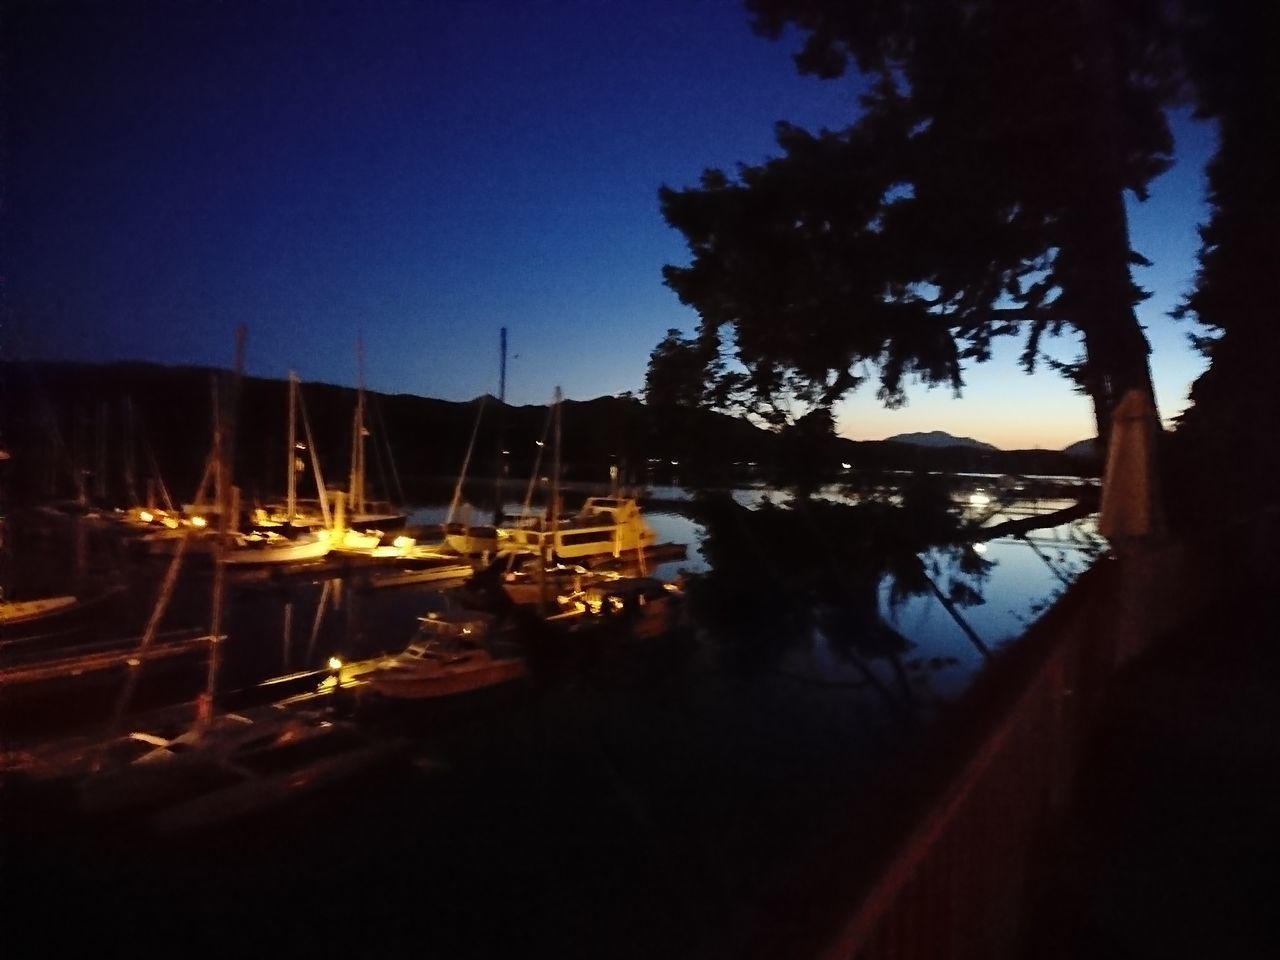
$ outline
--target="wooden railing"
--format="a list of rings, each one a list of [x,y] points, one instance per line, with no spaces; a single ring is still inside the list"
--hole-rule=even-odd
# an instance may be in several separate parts
[[[1192,555],[1187,549],[1153,548],[1122,558],[1106,557],[1079,579],[1055,607],[981,676],[960,709],[961,722],[945,732],[929,773],[916,780],[914,814],[861,878],[845,877],[848,896],[844,918],[822,936],[817,954],[825,960],[883,958],[932,960],[1018,956],[1021,945],[1023,920],[1035,899],[1040,865],[1064,816],[1079,756],[1110,677],[1212,594],[1202,571],[1192,583]]]

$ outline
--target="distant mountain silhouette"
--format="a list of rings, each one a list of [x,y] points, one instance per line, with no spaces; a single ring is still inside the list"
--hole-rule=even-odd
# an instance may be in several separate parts
[[[957,437],[943,431],[936,431],[900,434],[886,438],[886,442],[894,442],[935,448],[958,447],[966,447],[978,449],[995,451],[1001,449],[996,446],[967,437]]]
[[[1078,441],[1063,448],[1062,453],[1076,457],[1094,457],[1099,456],[1100,452],[1096,438],[1090,438],[1084,440]]]
[[[167,487],[180,498],[192,496],[203,473],[212,433],[210,369],[137,363],[92,364],[64,362],[17,363],[0,359],[0,410],[4,415],[4,493],[18,502],[76,496],[75,477],[85,477],[110,500],[120,499],[131,477],[138,487],[154,465]],[[607,483],[615,465],[624,484],[720,486],[747,481],[786,483],[801,454],[823,464],[832,478],[890,470],[1089,476],[1097,473],[1098,460],[1053,450],[1009,451],[940,431],[903,435],[884,441],[856,441],[838,436],[806,447],[804,438],[763,429],[747,420],[707,410],[650,408],[635,396],[563,401],[562,458],[563,479]],[[547,405],[512,406],[487,397],[481,417],[479,398],[466,402],[368,391],[370,469],[379,496],[389,496],[393,484],[410,497],[450,496],[478,428],[468,475],[473,503],[495,494],[498,465],[517,490],[534,471],[545,477],[550,465],[539,453],[549,425]],[[233,476],[246,502],[277,496],[286,485],[280,455],[287,433],[287,382],[245,376],[239,390]],[[303,383],[301,391],[322,470],[329,485],[341,485],[348,475],[355,390],[335,384]],[[125,426],[124,402],[135,412],[132,426]]]

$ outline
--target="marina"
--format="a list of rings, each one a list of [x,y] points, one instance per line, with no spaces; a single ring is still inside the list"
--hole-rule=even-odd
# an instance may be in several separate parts
[[[302,3],[10,0],[3,9],[5,265],[0,306],[0,921],[5,960],[93,956],[552,958],[556,960],[1168,960],[1280,956],[1266,873],[1280,853],[1274,768],[1280,745],[1273,616],[1280,400],[1267,360],[1280,353],[1269,297],[1279,106],[1267,5],[1207,2],[719,3]]]
[[[607,553],[596,567],[569,563],[583,592],[560,629],[555,614],[510,618],[458,611],[478,564],[459,564],[465,577],[368,590],[372,576],[415,573],[358,556],[282,565],[248,578],[228,571],[215,710],[207,728],[199,723],[210,646],[202,633],[193,656],[104,669],[90,687],[67,675],[40,697],[6,702],[7,809],[15,812],[11,861],[37,890],[69,856],[81,866],[66,884],[104,931],[116,928],[128,903],[144,894],[158,911],[156,936],[179,936],[183,926],[230,914],[249,924],[268,923],[288,942],[358,949],[357,926],[312,930],[303,920],[313,899],[339,889],[344,907],[395,932],[409,906],[431,923],[425,943],[437,952],[498,952],[524,942],[545,953],[607,943],[613,956],[700,956],[730,931],[749,928],[771,895],[865,792],[868,779],[914,736],[900,718],[904,704],[926,724],[982,670],[982,661],[943,606],[925,596],[896,606],[885,583],[882,613],[908,641],[897,662],[869,648],[851,659],[818,632],[789,646],[775,668],[741,673],[706,629],[661,613],[670,586],[708,571],[701,523],[685,510],[644,509],[657,541],[682,545],[676,556],[652,553],[641,569]],[[1042,607],[1091,564],[1096,542],[1088,521],[1037,534],[1039,554],[1017,538],[988,544],[983,604],[962,614],[995,650],[1017,638]],[[75,557],[118,565],[128,590],[112,628],[118,635],[140,637],[169,561],[139,554],[110,532],[49,536],[10,526],[12,534],[45,538],[26,583],[57,577]],[[178,622],[208,623],[213,569],[193,563],[178,576],[153,650]],[[127,760],[118,774],[66,775],[95,752]],[[408,510],[410,526],[433,524],[447,508],[445,504]],[[191,904],[175,891],[210,879],[220,891]],[[416,864],[412,894],[390,878],[405,857]],[[643,598],[647,619],[611,623]],[[489,902],[489,922],[477,930],[476,901]],[[153,887],[154,875],[169,877],[173,896]],[[899,665],[911,677],[909,696],[895,679]],[[537,883],[525,882],[527,862],[539,863]],[[33,919],[48,918],[47,906],[30,901]],[[136,684],[126,711],[120,701],[126,683]],[[204,729],[193,750],[181,739]],[[767,843],[753,827],[769,823]]]

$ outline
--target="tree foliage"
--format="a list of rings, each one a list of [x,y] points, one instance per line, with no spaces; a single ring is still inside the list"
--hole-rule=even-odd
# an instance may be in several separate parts
[[[790,24],[806,37],[796,61],[799,70],[829,79],[854,68],[868,80],[860,115],[844,130],[811,133],[784,123],[776,129],[781,156],[735,172],[707,171],[696,188],[660,191],[663,216],[686,237],[693,260],[663,270],[667,284],[700,314],[699,342],[724,344],[728,360],[715,375],[719,400],[762,411],[830,406],[873,374],[885,404],[901,404],[909,377],[961,390],[965,362],[988,360],[994,337],[1024,333],[1023,365],[1034,369],[1043,335],[1072,327],[1082,336],[1084,357],[1065,369],[1094,400],[1102,434],[1114,401],[1130,387],[1150,391],[1146,340],[1132,308],[1145,295],[1132,281],[1130,265],[1144,260],[1130,248],[1125,215],[1125,191],[1144,199],[1148,185],[1170,162],[1172,142],[1163,111],[1175,89],[1171,34],[1161,0],[1088,0],[921,2],[906,0],[747,0],[756,30],[775,39]]]
[[[1197,491],[1213,488],[1221,501],[1247,508],[1276,500],[1274,477],[1280,469],[1280,446],[1274,441],[1274,425],[1280,418],[1280,397],[1271,366],[1280,351],[1280,333],[1268,281],[1280,268],[1274,235],[1280,207],[1280,68],[1275,57],[1277,31],[1269,10],[1248,0],[1187,0],[1186,60],[1199,115],[1217,121],[1220,148],[1207,169],[1211,218],[1201,232],[1202,246],[1196,284],[1180,310],[1215,329],[1216,335],[1203,342],[1211,366],[1192,386],[1192,405],[1180,419],[1176,454],[1182,470],[1173,480]]]

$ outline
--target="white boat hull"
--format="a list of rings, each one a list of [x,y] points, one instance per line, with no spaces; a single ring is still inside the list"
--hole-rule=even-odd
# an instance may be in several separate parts
[[[311,541],[280,544],[263,544],[239,546],[228,549],[223,553],[223,562],[230,566],[243,566],[302,562],[321,559],[328,555],[333,546],[326,540]]]

